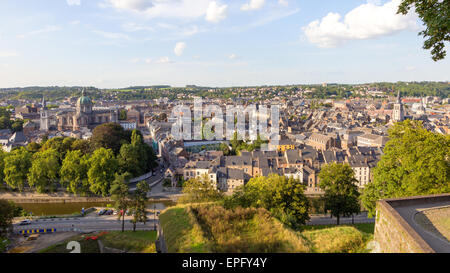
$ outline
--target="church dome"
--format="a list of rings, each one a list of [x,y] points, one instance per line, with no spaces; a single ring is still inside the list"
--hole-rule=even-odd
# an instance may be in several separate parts
[[[89,97],[85,96],[81,96],[78,100],[77,104],[78,103],[80,105],[85,105],[92,104],[92,100]]]
[[[85,95],[85,93],[84,89],[83,89],[81,97],[78,99],[77,104],[78,105],[92,105],[92,101],[89,97]]]

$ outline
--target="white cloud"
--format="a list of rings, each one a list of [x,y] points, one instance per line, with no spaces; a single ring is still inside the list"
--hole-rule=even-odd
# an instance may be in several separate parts
[[[320,47],[327,48],[335,47],[350,40],[359,40],[372,38],[392,34],[402,30],[416,28],[417,15],[413,14],[403,15],[396,14],[401,0],[393,0],[382,5],[377,5],[375,1],[370,1],[367,3],[359,6],[346,14],[342,21],[340,14],[331,12],[320,20],[316,20],[312,22],[307,26],[302,28],[309,42],[316,44]]]
[[[237,55],[233,53],[234,54],[230,54],[228,58],[231,60],[235,60],[239,58],[238,57]]]
[[[18,35],[19,38],[25,38],[29,36],[39,35],[40,34],[53,32],[62,30],[63,29],[59,26],[47,26],[43,28],[38,30],[29,32],[21,35]]]
[[[74,6],[74,5],[78,6],[81,5],[81,0],[66,0],[67,4],[70,6]]]
[[[256,10],[260,9],[264,6],[265,2],[265,0],[250,0],[250,2],[245,4],[241,6],[241,10],[248,11],[252,10]]]
[[[144,11],[154,6],[154,5],[152,0],[109,0],[109,3],[116,8],[119,9],[131,10],[136,11]]]
[[[289,4],[287,0],[278,0],[278,4],[282,6],[288,6]]]
[[[180,56],[182,55],[186,47],[186,43],[184,42],[178,42],[175,47],[174,50],[175,55]]]
[[[208,21],[215,23],[217,23],[220,21],[225,19],[227,15],[227,13],[226,15],[228,5],[221,5],[214,1],[213,1],[211,2],[210,2],[208,7],[206,11],[206,15],[205,19]]]
[[[169,57],[163,57],[159,59],[155,62],[158,64],[163,64],[172,63],[174,62],[170,60]]]
[[[114,8],[120,11],[128,11],[137,13],[150,18],[157,18],[155,17],[164,18],[191,19],[201,18],[206,15],[210,2],[210,0],[105,0],[100,6]]]

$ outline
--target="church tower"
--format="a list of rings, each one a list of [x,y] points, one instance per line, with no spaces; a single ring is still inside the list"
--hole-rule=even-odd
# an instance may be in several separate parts
[[[399,122],[404,120],[404,110],[402,102],[401,103],[400,91],[398,91],[397,100],[395,104],[394,103],[393,116],[393,121],[395,122]]]
[[[46,104],[45,98],[43,96],[42,102],[42,106],[40,116],[40,130],[43,131],[48,131],[49,129],[49,117],[48,110]]]

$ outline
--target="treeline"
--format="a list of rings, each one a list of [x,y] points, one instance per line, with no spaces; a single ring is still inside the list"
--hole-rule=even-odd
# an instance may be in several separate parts
[[[71,138],[56,137],[51,139],[44,139],[40,144],[33,142],[26,147],[21,147],[8,153],[0,152],[0,180],[2,184],[11,189],[22,191],[28,186],[40,193],[45,192],[53,192],[59,187],[65,187],[68,192],[83,195],[93,194],[97,195],[108,196],[110,192],[111,184],[116,175],[124,175],[127,179],[147,173],[157,166],[156,157],[152,148],[143,141],[142,135],[139,130],[126,131],[119,125],[112,122],[95,127],[91,140],[83,140]]]

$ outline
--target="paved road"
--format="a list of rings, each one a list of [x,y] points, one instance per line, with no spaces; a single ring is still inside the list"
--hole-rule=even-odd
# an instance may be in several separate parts
[[[30,229],[45,229],[54,228],[58,231],[68,231],[75,228],[78,231],[86,232],[106,230],[121,230],[122,226],[122,221],[117,220],[117,216],[96,216],[89,216],[81,218],[61,218],[33,220],[30,225],[22,226],[15,224],[13,226],[15,231]],[[154,218],[154,215],[148,215],[148,221],[145,225],[141,223],[137,223],[137,230],[153,230],[157,224]],[[133,227],[130,216],[125,218],[125,229],[130,231]]]
[[[329,215],[327,216],[311,216],[311,218],[307,225],[329,225],[336,224],[337,220],[334,216],[332,219]],[[366,212],[354,216],[354,223],[373,223],[375,222],[375,218],[368,218]],[[340,218],[340,224],[352,224],[352,217],[346,217],[344,218]]]
[[[450,201],[446,201],[448,202],[432,203],[425,204],[419,205],[407,206],[395,207],[395,209],[414,230],[429,244],[432,249],[439,253],[450,253],[450,244],[437,236],[429,232],[424,229],[416,222],[414,218],[417,213],[426,209],[438,207],[450,206]]]

